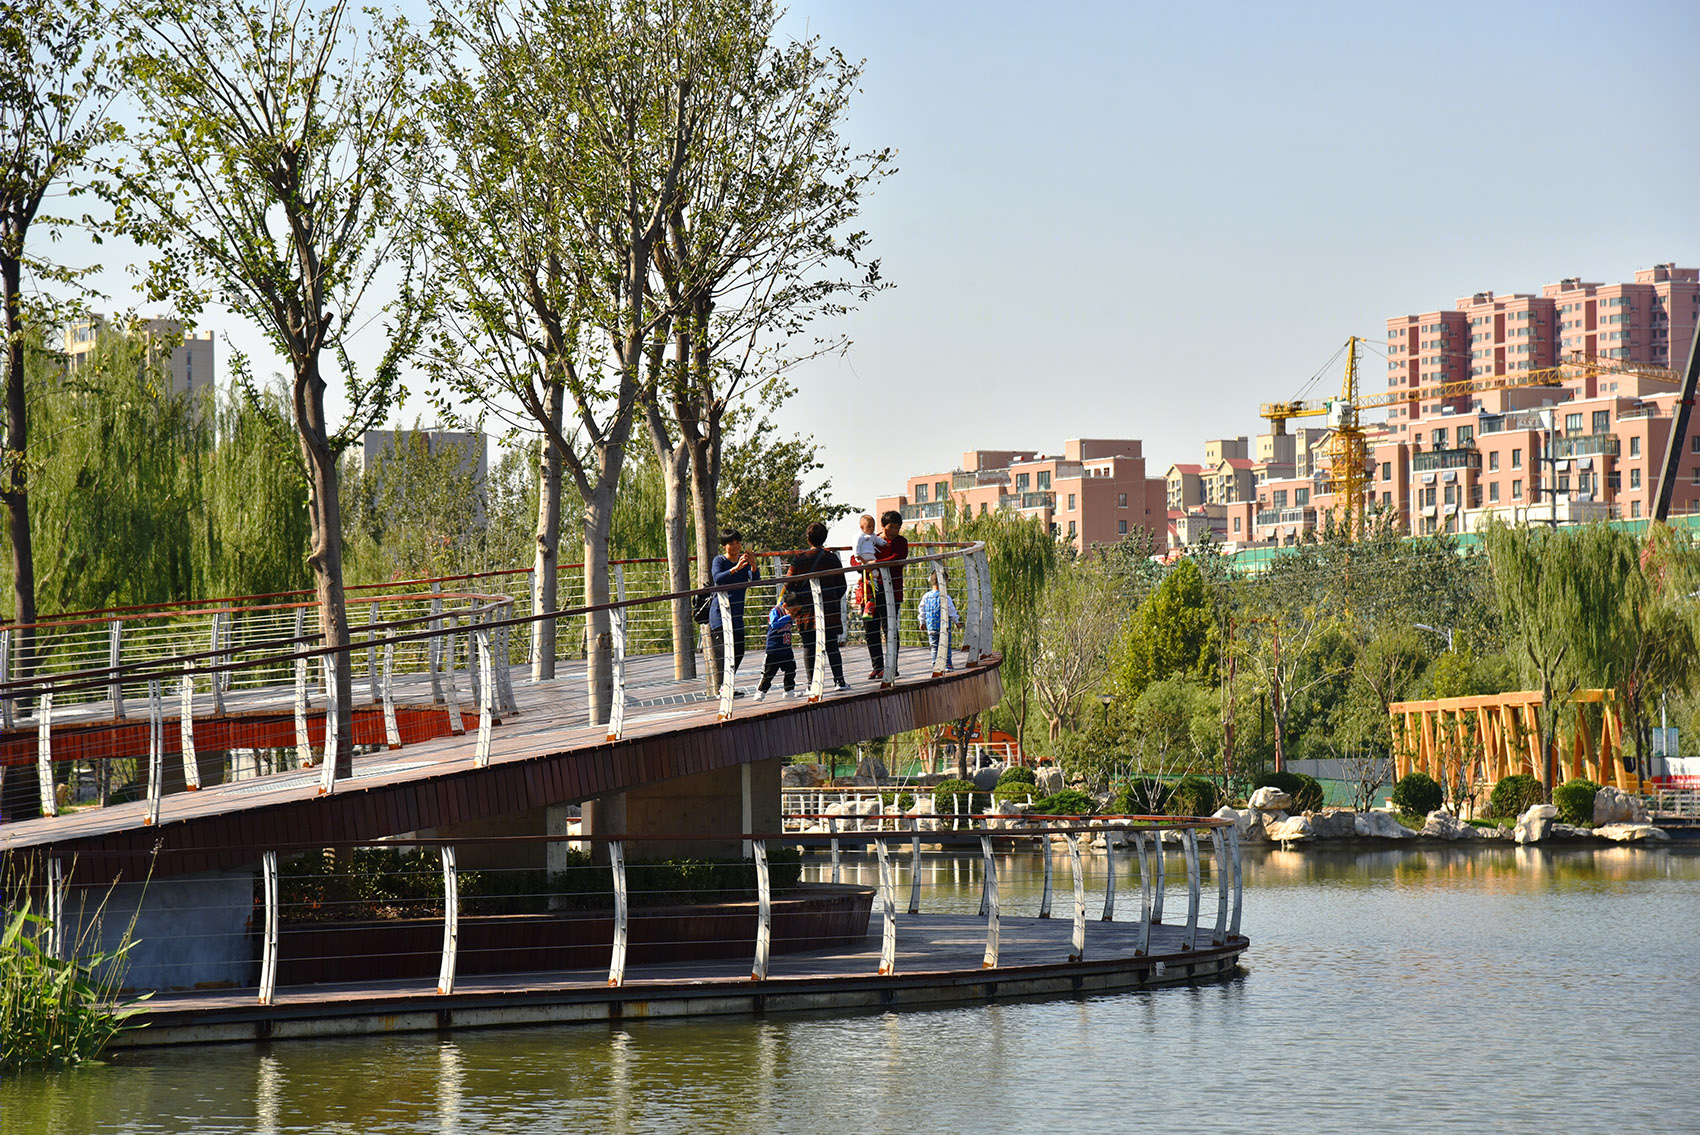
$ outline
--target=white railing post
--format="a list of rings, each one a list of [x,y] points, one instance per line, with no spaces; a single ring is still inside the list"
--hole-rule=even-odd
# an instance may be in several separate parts
[[[493,691],[488,680],[491,666],[490,632],[481,628],[476,632],[480,671],[485,680],[480,691],[479,707],[480,713],[475,753],[475,767],[482,768],[489,766],[491,735],[493,721]]]
[[[981,968],[989,969],[996,968],[999,963],[1000,937],[1000,909],[998,884],[995,861],[992,855],[991,837],[980,836],[985,873],[984,896],[985,916],[987,920],[986,945]]]
[[[911,888],[908,914],[919,914],[922,878],[921,843],[919,836],[918,818],[910,817],[911,841]]]
[[[123,719],[126,715],[120,673],[123,624],[120,619],[112,619],[109,624],[109,658],[110,676],[108,689],[114,719]]]
[[[826,616],[820,579],[811,579],[809,582],[814,612],[813,629],[815,648],[814,652],[815,664],[808,676],[808,702],[818,702],[825,692],[825,674],[828,669]]]
[[[448,661],[444,676],[445,700],[451,733],[459,735],[464,733],[464,722],[461,717],[454,657],[455,649],[455,618],[451,614],[447,620],[448,631],[444,646]],[[476,649],[468,649],[468,674],[475,704],[478,700],[478,674],[479,666]],[[469,645],[474,639],[473,632],[469,630],[468,637]]]
[[[368,681],[371,700],[375,703],[381,701],[381,681],[377,663],[377,625],[379,621],[380,602],[375,600],[368,603],[368,624],[367,645]]]
[[[1154,853],[1153,890],[1149,921],[1156,924],[1162,924],[1164,916],[1164,898],[1166,886],[1166,871],[1165,830],[1159,829],[1153,832]]]
[[[444,938],[437,990],[439,994],[448,995],[454,992],[457,967],[458,935],[458,873],[454,848],[448,844],[439,848],[444,887]]]
[[[1228,830],[1232,861],[1233,887],[1233,901],[1229,932],[1230,936],[1238,936],[1240,931],[1243,890],[1241,848],[1237,826],[1230,826]]]
[[[147,811],[143,823],[148,826],[157,826],[159,819],[164,776],[163,711],[160,682],[151,679],[148,683],[148,746],[149,754]]]
[[[11,681],[11,629],[0,630],[0,684]],[[8,693],[0,697],[0,728],[10,732],[14,727],[14,700]]]
[[[985,600],[981,605],[980,641],[983,651],[992,651],[994,641],[995,621],[994,605],[992,601],[992,579],[987,550],[983,546],[977,554],[980,577],[985,587]]]
[[[309,700],[308,681],[308,660],[305,655],[304,630],[304,609],[297,607],[294,630],[296,656],[295,665],[295,697],[294,708],[298,765],[302,768],[311,767],[313,758],[306,714]]]
[[[1143,832],[1135,831],[1134,835],[1139,862],[1141,881],[1141,917],[1140,944],[1135,952],[1137,957],[1149,953],[1152,920],[1151,915],[1151,876]]]
[[[442,618],[443,604],[440,595],[442,586],[440,581],[431,583],[433,595],[429,611],[431,617],[427,625],[431,633],[427,649],[427,667],[431,692],[432,704],[439,704],[443,699],[439,673],[442,665],[443,642],[442,637]]]
[[[337,686],[338,654],[332,653],[323,656],[322,663],[326,686],[326,706],[323,733],[324,742],[321,774],[320,795],[326,795],[334,793],[340,741],[340,711]]]
[[[47,880],[46,911],[48,940],[47,952],[50,957],[64,961],[68,952],[67,947],[73,944],[66,932],[64,905],[66,891],[62,858],[54,856],[47,860]]]
[[[1112,829],[1106,827],[1103,831],[1105,843],[1106,871],[1106,880],[1105,901],[1100,921],[1113,921],[1116,895],[1117,871],[1115,853],[1116,832]]]
[[[727,720],[731,718],[733,710],[735,672],[735,644],[733,640],[734,628],[728,591],[717,592],[715,598],[721,617],[721,641],[722,671],[720,680],[718,720]]]
[[[882,567],[877,570],[881,581],[882,602],[886,612],[885,627],[884,656],[881,683],[882,688],[891,686],[897,671],[900,633],[901,629],[900,611],[893,585],[893,576],[890,568]]]
[[[618,741],[622,735],[626,704],[625,660],[626,650],[627,607],[617,606],[610,612],[613,642],[612,676],[613,696],[605,740]],[[625,600],[625,589],[623,565],[615,565],[616,602],[623,604]]]
[[[194,738],[194,681],[192,673],[193,663],[185,662],[180,687],[180,746],[186,787],[187,791],[197,791],[201,787]]]
[[[1183,846],[1187,871],[1188,905],[1186,936],[1183,948],[1191,951],[1196,945],[1201,895],[1199,861],[1197,851],[1197,829],[1189,826],[1183,831]]]
[[[1051,834],[1047,833],[1039,836],[1043,852],[1043,886],[1040,910],[1038,916],[1042,919],[1050,919],[1052,910],[1054,870],[1053,863],[1053,850]]]
[[[259,1001],[261,1005],[271,1005],[274,1001],[278,955],[280,913],[278,857],[276,851],[268,850],[262,855],[262,868],[265,911],[265,928],[262,949]]]
[[[766,840],[755,840],[754,845],[758,894],[758,921],[754,963],[752,970],[752,980],[765,980],[768,975],[771,945],[772,899]]]
[[[937,677],[942,676],[946,668],[946,662],[950,652],[952,629],[952,623],[949,615],[952,605],[948,588],[948,581],[945,562],[941,560],[931,565],[938,581],[939,593],[939,631],[932,661],[932,676]]]
[[[879,864],[880,890],[883,917],[881,953],[878,974],[882,976],[889,976],[895,972],[896,937],[897,923],[895,896],[895,879],[894,868],[890,861],[886,841],[878,839],[876,843]]]
[[[395,644],[393,638],[386,640],[383,653],[383,666],[380,687],[387,746],[392,750],[401,748],[402,743],[393,689]]]
[[[838,838],[838,816],[828,814],[827,819],[828,830],[831,837],[830,846],[831,880],[832,884],[839,884],[841,880],[840,846]]]
[[[1211,942],[1217,946],[1225,944],[1226,939],[1228,912],[1228,893],[1227,836],[1221,828],[1211,828],[1210,833],[1212,844],[1212,859],[1217,888],[1217,913]]]
[[[976,566],[971,556],[964,554],[962,558],[963,580],[964,655],[965,666],[972,667],[978,662],[980,652],[978,644],[979,591]]]
[[[980,836],[980,842],[982,853],[982,882],[980,907],[978,913],[979,917],[987,917],[991,907],[991,892],[995,885],[995,871],[991,856],[991,844],[989,836]]]
[[[511,627],[503,625],[496,628],[496,655],[495,676],[500,712],[505,715],[518,715],[517,700],[513,692],[511,677]],[[513,617],[511,600],[495,613],[499,620]]]
[[[37,767],[41,814],[46,817],[54,817],[58,815],[52,763],[52,734],[53,694],[50,689],[39,694],[37,704]]]
[[[1069,845],[1074,888],[1074,919],[1069,962],[1080,962],[1084,956],[1086,909],[1082,857],[1078,832],[1071,831],[1066,835]]]
[[[615,908],[612,945],[608,983],[612,987],[623,986],[629,939],[629,901],[628,882],[622,841],[614,840],[609,843],[610,866],[613,878]]]
[[[228,638],[226,613],[222,611],[215,611],[212,616],[210,649],[214,652],[214,656],[210,661],[210,666],[219,667],[228,660],[227,655],[220,653],[224,642]],[[213,710],[215,715],[221,716],[225,713],[224,692],[229,687],[230,671],[215,668],[210,675],[213,698]]]

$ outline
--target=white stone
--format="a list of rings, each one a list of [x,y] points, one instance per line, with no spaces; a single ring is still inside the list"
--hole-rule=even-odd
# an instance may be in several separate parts
[[[1620,822],[1607,824],[1594,829],[1594,835],[1618,842],[1653,841],[1662,841],[1670,838],[1664,830],[1647,823]]]
[[[1224,805],[1213,814],[1213,818],[1232,820],[1242,838],[1253,824],[1253,812],[1249,809],[1242,811]]]
[[[1333,809],[1320,812],[1306,812],[1306,816],[1310,821],[1317,839],[1350,838],[1356,835],[1356,813],[1348,809]]]
[[[1041,766],[1035,770],[1036,778],[1036,796],[1047,796],[1061,791],[1065,786],[1063,774],[1061,769],[1053,766]]]
[[[1314,839],[1315,834],[1310,820],[1302,816],[1297,816],[1266,825],[1267,836],[1272,841],[1290,842]]]
[[[1354,816],[1354,827],[1357,834],[1362,837],[1399,839],[1412,838],[1416,834],[1400,823],[1390,812],[1378,811],[1358,813]]]
[[[1265,786],[1254,791],[1248,801],[1250,808],[1265,812],[1284,812],[1292,807],[1293,801],[1289,794],[1273,786]]]
[[[1536,804],[1530,806],[1517,820],[1513,834],[1514,840],[1519,844],[1535,843],[1554,835],[1554,824],[1557,814],[1557,807],[1551,804]]]
[[[1613,786],[1603,786],[1597,792],[1593,802],[1592,821],[1596,826],[1626,822],[1630,820],[1633,810],[1628,794]]]
[[[1479,838],[1479,834],[1474,827],[1448,812],[1443,810],[1437,810],[1429,814],[1426,818],[1424,827],[1419,834],[1426,836],[1451,840]]]

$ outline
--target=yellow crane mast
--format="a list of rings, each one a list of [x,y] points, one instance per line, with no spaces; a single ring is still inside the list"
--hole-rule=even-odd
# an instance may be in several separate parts
[[[1559,385],[1568,380],[1605,373],[1624,373],[1672,383],[1680,381],[1680,374],[1669,369],[1575,352],[1558,366],[1503,375],[1433,384],[1420,387],[1399,387],[1371,395],[1359,394],[1357,367],[1359,336],[1349,337],[1344,379],[1339,397],[1321,400],[1294,400],[1261,404],[1260,415],[1271,422],[1275,433],[1284,433],[1289,418],[1326,416],[1331,433],[1326,446],[1330,463],[1327,485],[1344,528],[1354,536],[1361,531],[1366,489],[1369,482],[1367,441],[1360,412],[1405,402],[1450,398],[1497,390]]]

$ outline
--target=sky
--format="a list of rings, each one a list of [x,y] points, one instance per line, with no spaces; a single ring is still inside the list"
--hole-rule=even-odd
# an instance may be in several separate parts
[[[1058,454],[1069,437],[1139,437],[1154,477],[1176,461],[1200,460],[1206,438],[1260,433],[1259,402],[1297,395],[1352,335],[1366,336],[1365,382],[1381,385],[1386,318],[1445,307],[1476,291],[1529,292],[1568,276],[1613,283],[1661,261],[1700,266],[1700,5],[1686,0],[1616,4],[1034,4],[797,0],[782,26],[866,62],[844,133],[856,148],[896,147],[898,171],[869,198],[861,218],[892,287],[831,327],[853,340],[848,354],[804,365],[777,425],[815,438],[836,498],[862,509],[901,489],[905,476],[953,468],[967,448],[1027,448]],[[216,311],[202,321],[253,352],[264,348],[253,331],[216,324]],[[434,415],[417,397],[394,415],[405,424]],[[1338,366],[1324,372],[1314,394],[1339,388]]]

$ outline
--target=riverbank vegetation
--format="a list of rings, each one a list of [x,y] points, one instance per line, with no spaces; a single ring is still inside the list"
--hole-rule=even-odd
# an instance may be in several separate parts
[[[130,1009],[116,997],[122,980],[124,958],[133,943],[128,930],[113,951],[93,950],[93,933],[71,936],[34,907],[30,897],[21,897],[17,904],[6,909],[3,930],[0,934],[0,1073],[28,1067],[60,1067],[94,1059],[124,1026]],[[27,887],[12,889],[15,896],[26,895]]]

